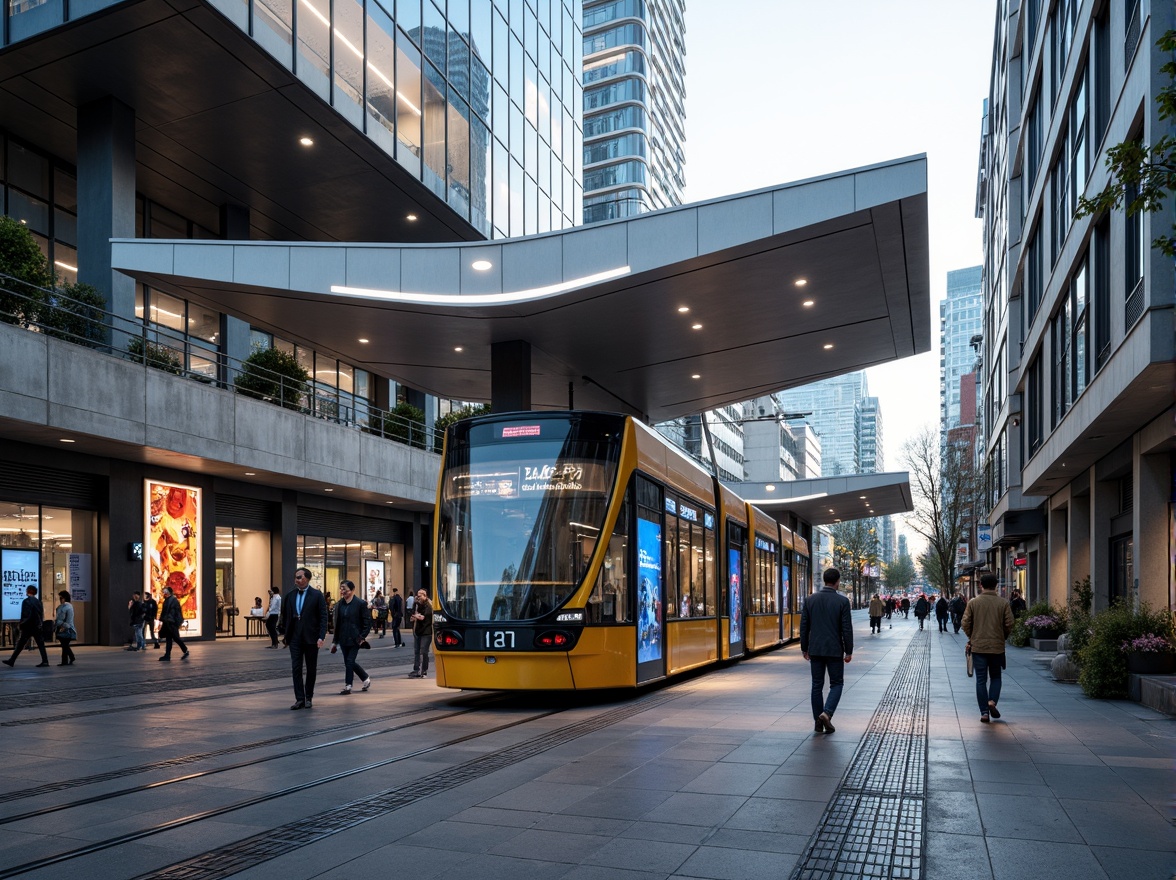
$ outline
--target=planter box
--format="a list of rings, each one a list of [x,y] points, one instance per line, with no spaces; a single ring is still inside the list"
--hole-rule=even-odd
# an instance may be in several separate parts
[[[1169,652],[1162,653],[1150,652],[1139,652],[1127,654],[1127,668],[1129,673],[1144,675],[1162,675],[1176,672],[1176,654]]]
[[[1036,651],[1054,653],[1058,653],[1058,640],[1055,638],[1030,638],[1030,647]]]
[[[1056,640],[1059,634],[1058,630],[1052,627],[1032,627],[1032,638],[1038,640]]]

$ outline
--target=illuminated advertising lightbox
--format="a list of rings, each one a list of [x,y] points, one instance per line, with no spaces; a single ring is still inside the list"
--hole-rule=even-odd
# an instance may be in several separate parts
[[[385,587],[385,563],[381,560],[365,559],[364,564],[365,573],[364,594],[365,601],[370,602],[378,591],[382,593]]]
[[[0,553],[0,569],[2,569],[2,616],[4,620],[19,620],[21,616],[21,606],[26,596],[26,589],[31,586],[40,590],[40,550],[5,548]]]
[[[790,603],[791,597],[790,565],[785,564],[780,567],[781,591],[781,599],[780,612],[787,613],[791,611],[791,607]]]
[[[637,522],[638,556],[638,590],[637,595],[638,663],[660,660],[662,656],[661,636],[662,632],[661,576],[662,544],[659,523],[639,517]]]
[[[741,605],[741,572],[742,568],[741,557],[741,551],[734,549],[729,549],[729,601],[730,629],[729,640],[732,645],[743,640],[742,628]]]
[[[147,553],[144,589],[154,595],[162,613],[164,587],[170,587],[180,604],[183,618],[180,634],[187,636],[201,636],[200,609],[201,563],[199,542],[200,528],[201,490],[193,487],[168,484],[147,480],[145,484],[146,506],[145,533]]]

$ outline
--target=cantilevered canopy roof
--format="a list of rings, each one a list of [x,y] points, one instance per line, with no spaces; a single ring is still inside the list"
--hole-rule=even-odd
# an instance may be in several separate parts
[[[210,305],[264,328],[444,398],[490,400],[492,344],[523,341],[531,350],[531,403],[534,408],[585,408],[627,412],[654,422],[670,419],[927,351],[930,337],[925,156],[918,156],[623,220],[513,240],[435,245],[115,240],[113,266],[147,284]]]
[[[825,525],[910,512],[914,509],[907,472],[847,475],[771,483],[740,482],[729,484],[731,488],[751,503],[770,514],[782,511],[791,512],[814,525]]]

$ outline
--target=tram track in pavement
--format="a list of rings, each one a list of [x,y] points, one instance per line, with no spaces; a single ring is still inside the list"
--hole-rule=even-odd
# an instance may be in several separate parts
[[[211,751],[180,756],[148,764],[131,766],[92,775],[61,780],[14,791],[0,793],[0,804],[8,803],[138,775],[180,767],[235,754],[343,732],[357,728],[442,711],[431,707],[402,711],[306,731],[244,743]],[[485,708],[486,703],[493,702],[495,696],[479,695],[472,700],[476,705],[374,731],[356,734],[328,742],[247,761],[136,786],[10,816],[0,816],[0,826],[84,805],[249,766],[319,750],[327,747],[356,741],[422,724],[445,720]]]
[[[235,691],[164,699],[154,692],[137,690],[165,682],[168,690],[213,688],[239,684],[256,684],[259,677],[256,670],[237,672],[224,672],[178,679],[169,678],[161,682],[156,679],[140,679],[117,685],[100,685],[19,693],[0,697],[0,712],[13,710],[135,696],[149,697],[151,701],[146,703],[113,706],[61,714],[4,720],[0,721],[0,728],[20,727],[132,711],[148,711],[155,708],[232,698],[242,695],[242,691]],[[410,666],[411,661],[407,659],[403,661],[379,662],[368,661],[364,666],[368,671]],[[288,681],[266,688],[253,687],[248,693],[253,694],[290,690]],[[287,680],[290,672],[284,667],[275,671],[274,681],[284,674]]]
[[[620,707],[611,706],[585,720],[575,722],[418,779],[341,804],[332,805],[329,809],[192,857],[181,862],[141,875],[137,880],[180,878],[187,880],[212,880],[230,875],[324,839],[424,799],[459,786],[609,726],[690,692],[653,691]],[[566,706],[536,712],[498,725],[275,791],[121,834],[49,856],[0,870],[0,880],[15,878],[156,835],[290,796],[313,788],[446,749],[565,712]]]

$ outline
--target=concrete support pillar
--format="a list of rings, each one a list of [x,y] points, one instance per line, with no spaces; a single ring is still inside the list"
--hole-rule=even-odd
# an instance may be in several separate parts
[[[110,238],[134,238],[136,210],[135,114],[132,108],[110,96],[80,106],[77,119],[78,280],[92,285],[105,295],[108,310],[114,313],[116,329],[134,333],[135,319],[135,287],[133,279],[112,269]],[[126,341],[120,333],[111,342],[115,348],[126,348]]]
[[[1091,527],[1091,557],[1093,594],[1092,609],[1097,612],[1106,609],[1110,603],[1110,569],[1111,561],[1110,552],[1111,520],[1118,513],[1119,495],[1119,488],[1116,480],[1094,480],[1092,484]]]
[[[491,380],[491,411],[495,413],[522,411],[529,411],[531,407],[531,348],[529,343],[520,340],[492,343]]]
[[[432,588],[429,582],[429,572],[424,565],[425,555],[424,548],[423,519],[420,513],[414,513],[414,517],[411,530],[411,542],[406,551],[410,558],[411,570],[411,588],[414,593],[422,588],[432,595]]]
[[[1089,494],[1073,496],[1071,500],[1069,525],[1070,531],[1070,586],[1072,590],[1074,580],[1080,581],[1092,576],[1091,535],[1091,500]]]
[[[250,212],[247,207],[234,204],[225,204],[220,207],[220,237],[225,240],[232,241],[246,241],[250,239]]]
[[[1071,550],[1068,540],[1068,520],[1070,512],[1069,505],[1048,510],[1048,527],[1049,531],[1048,544],[1048,599],[1053,606],[1065,606],[1068,600],[1070,581],[1070,570],[1069,559]]]
[[[298,533],[297,496],[295,491],[283,491],[277,519],[271,538],[271,577],[275,585],[279,586],[283,595],[293,586],[294,569],[297,565],[297,537]],[[322,584],[315,584],[315,588],[322,588]]]
[[[1170,453],[1160,453],[1135,456],[1134,484],[1136,488],[1133,516],[1134,547],[1139,548],[1168,548],[1171,511],[1172,474]],[[1137,600],[1148,603],[1153,610],[1169,607],[1169,565],[1170,553],[1152,552],[1137,552],[1134,558]],[[1141,436],[1137,434],[1133,441],[1137,448]]]

